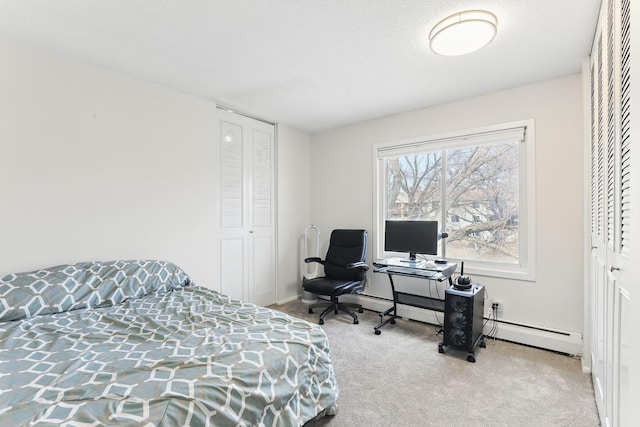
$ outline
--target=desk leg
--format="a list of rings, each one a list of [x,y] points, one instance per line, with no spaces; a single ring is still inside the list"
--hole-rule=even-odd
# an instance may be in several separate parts
[[[396,324],[395,319],[400,316],[396,316],[395,306],[391,307],[383,312],[379,313],[380,318],[380,322],[374,327],[374,333],[377,335],[381,335],[381,330],[379,329],[389,323]],[[387,315],[391,317],[383,318]]]
[[[393,300],[393,306],[383,312],[379,313],[380,318],[380,322],[374,327],[374,332],[376,335],[380,335],[381,331],[380,329],[388,323],[395,324],[395,319],[398,318],[397,313],[397,295],[395,291],[394,283],[391,274],[388,274],[389,279],[392,290]],[[385,316],[389,316],[389,317],[385,319]]]

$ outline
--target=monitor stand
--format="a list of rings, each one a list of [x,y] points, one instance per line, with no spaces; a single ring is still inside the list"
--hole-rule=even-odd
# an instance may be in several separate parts
[[[417,261],[416,257],[416,253],[410,251],[409,258],[401,258],[400,260],[401,262],[412,263],[416,263]]]

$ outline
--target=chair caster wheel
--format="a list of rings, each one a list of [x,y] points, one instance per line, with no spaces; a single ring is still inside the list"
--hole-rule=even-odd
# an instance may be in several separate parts
[[[445,353],[445,349],[443,344],[441,342],[438,346],[438,352],[441,353]]]
[[[313,314],[313,309],[311,308],[309,308],[308,311],[309,314]]]
[[[473,356],[475,355],[468,355],[467,357],[467,361],[473,363],[477,362],[476,361],[475,357]]]
[[[358,310],[359,313],[364,313],[364,311],[362,307],[361,306]]]
[[[391,319],[390,322],[392,324],[396,324],[396,323],[395,319]]]
[[[359,324],[359,320],[358,319],[354,319],[353,322],[353,324]]]
[[[324,324],[324,320],[322,319],[319,320],[319,325],[323,325]]]
[[[379,330],[374,330],[375,335],[380,335],[381,333],[381,331]]]

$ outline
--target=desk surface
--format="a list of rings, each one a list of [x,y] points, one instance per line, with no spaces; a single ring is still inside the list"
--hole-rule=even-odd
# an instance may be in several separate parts
[[[441,281],[449,278],[455,271],[457,267],[457,263],[451,263],[430,265],[425,261],[419,260],[415,262],[408,262],[399,258],[389,258],[375,261],[373,264],[378,269],[373,272],[402,275],[412,277],[423,278]]]

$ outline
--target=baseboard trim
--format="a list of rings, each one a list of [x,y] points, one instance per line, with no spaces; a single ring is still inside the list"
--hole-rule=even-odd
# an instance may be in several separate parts
[[[496,338],[517,343],[573,355],[582,355],[582,334],[577,332],[557,330],[536,325],[532,325],[499,319]],[[399,304],[397,307],[399,316],[410,319],[437,325],[444,324],[444,313]],[[341,296],[347,301],[359,303],[366,309],[381,312],[389,308],[394,303],[389,299],[366,295]],[[490,320],[486,324],[484,330],[485,334],[489,333],[494,322]]]
[[[293,301],[298,300],[301,298],[301,295],[294,295],[294,296],[280,300],[277,300],[276,303],[277,304],[279,305],[286,304]]]
[[[517,324],[513,322],[506,323],[498,322],[498,332],[496,337],[501,339],[568,354],[572,356],[582,356],[582,334],[577,332],[559,331],[551,330],[547,328],[541,328],[533,325]]]

